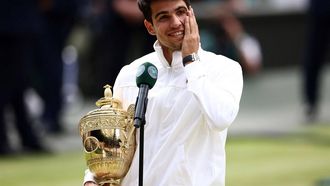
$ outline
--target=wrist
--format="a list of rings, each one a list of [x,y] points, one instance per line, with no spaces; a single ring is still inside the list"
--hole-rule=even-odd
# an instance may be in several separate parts
[[[248,39],[249,35],[247,33],[243,32],[242,32],[238,34],[237,34],[235,38],[233,40],[235,46],[240,49],[242,45],[242,44],[247,37]]]
[[[84,186],[96,186],[98,185],[94,182],[92,181],[88,181],[86,182],[85,182]]]
[[[194,53],[190,54],[186,56],[184,56],[182,60],[183,64],[183,66],[187,66],[185,65],[192,63],[196,61],[199,61],[200,59],[197,53]]]

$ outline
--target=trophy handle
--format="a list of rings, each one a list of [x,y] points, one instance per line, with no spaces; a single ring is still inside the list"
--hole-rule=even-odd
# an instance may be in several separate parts
[[[128,116],[128,123],[133,123],[133,119],[135,111],[135,106],[136,105],[133,104],[129,105],[129,106],[127,110]],[[132,124],[132,126],[128,126],[128,131],[129,129],[127,140],[127,142],[130,142],[132,137],[135,137],[135,128]]]

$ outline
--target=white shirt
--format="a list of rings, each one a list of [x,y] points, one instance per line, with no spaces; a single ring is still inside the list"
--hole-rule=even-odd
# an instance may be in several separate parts
[[[170,66],[164,57],[160,46],[157,41],[154,46],[155,52],[151,53],[136,60],[130,64],[122,68],[116,80],[114,88],[114,96],[122,101],[124,109],[135,103],[138,92],[135,77],[138,67],[145,62],[152,62],[158,68],[158,78],[154,87],[149,90],[144,139],[144,178],[143,182],[145,186],[225,186],[225,145],[228,128],[235,118],[238,112],[243,85],[242,73],[240,65],[226,57],[199,49],[198,53],[200,60],[183,67],[181,51],[173,52],[173,60]],[[137,186],[139,174],[139,145],[138,145],[129,171],[123,181],[122,186]],[[91,173],[86,172],[85,181],[90,180]],[[139,144],[139,134],[137,130],[137,143]]]

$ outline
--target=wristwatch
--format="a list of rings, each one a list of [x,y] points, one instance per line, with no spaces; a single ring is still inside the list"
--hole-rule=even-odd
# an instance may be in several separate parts
[[[188,55],[183,58],[183,66],[184,66],[189,62],[199,61],[200,59],[197,53],[193,53],[189,55]]]

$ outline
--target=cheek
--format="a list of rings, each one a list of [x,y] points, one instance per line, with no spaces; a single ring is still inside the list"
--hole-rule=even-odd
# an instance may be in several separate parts
[[[164,35],[166,31],[166,27],[163,25],[156,25],[158,26],[154,27],[155,28],[154,30],[158,35],[161,34],[159,35]]]
[[[185,20],[187,16],[185,15],[183,15],[179,17],[181,23],[184,24],[185,22]]]

